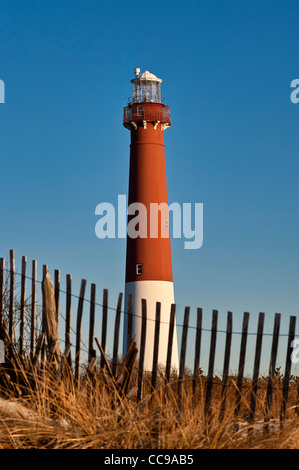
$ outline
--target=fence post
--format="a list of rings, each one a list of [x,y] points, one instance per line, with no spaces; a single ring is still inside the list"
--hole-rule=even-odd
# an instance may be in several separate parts
[[[173,341],[174,329],[175,319],[175,315],[176,305],[175,304],[171,304],[170,319],[169,325],[168,344],[167,352],[166,369],[166,380],[168,383],[170,379],[171,361],[172,353]]]
[[[201,348],[201,344],[202,322],[202,310],[201,308],[197,308],[197,323],[196,330],[195,351],[194,365],[193,378],[193,393],[195,394],[197,382],[199,377],[200,352]]]
[[[70,274],[66,274],[66,316],[65,337],[65,341],[66,349],[70,344],[71,346],[71,295],[72,297],[71,288],[72,278]],[[69,353],[67,357],[67,361],[70,367],[71,365],[71,351],[69,348]]]
[[[181,407],[181,400],[182,382],[185,371],[185,363],[186,349],[187,343],[188,327],[189,321],[190,307],[185,307],[182,335],[181,346],[180,358],[179,369],[178,393],[179,403],[179,410]]]
[[[26,268],[27,260],[26,256],[22,256],[22,265],[21,286],[21,294],[20,315],[20,355],[22,356],[24,352],[24,339],[25,319],[25,315],[26,293]]]
[[[117,366],[118,353],[119,341],[120,317],[121,317],[121,309],[123,293],[120,293],[118,299],[117,308],[115,318],[114,337],[113,348],[112,369],[112,373],[115,377],[116,374]]]
[[[107,320],[108,300],[108,290],[104,288],[103,293],[103,297],[102,318],[102,328],[101,341],[101,345],[103,353],[106,353],[106,345],[107,325]],[[105,363],[105,359],[103,354],[101,352],[101,369],[104,367]]]
[[[32,359],[32,366],[34,369],[38,362],[38,357],[42,350],[44,344],[45,338],[45,333],[41,333],[37,340],[36,348]]]
[[[14,250],[10,250],[10,294],[9,315],[9,334],[11,342],[13,342],[14,330],[14,302],[15,280],[15,257]]]
[[[60,270],[55,269],[55,298],[56,312],[56,316],[57,324],[59,324],[59,307],[60,289]]]
[[[221,399],[220,420],[223,420],[226,404],[227,386],[228,382],[229,368],[230,357],[231,351],[232,329],[232,312],[228,311],[227,316],[226,340],[225,347],[224,361],[223,370],[223,375],[221,395]]]
[[[137,400],[138,403],[141,400],[142,394],[143,377],[144,359],[145,350],[146,334],[147,312],[147,304],[145,299],[142,299],[142,316],[141,335],[140,342],[139,357],[138,378]]]
[[[95,312],[95,304],[96,290],[96,286],[93,282],[91,285],[90,302],[90,309],[89,330],[89,338],[88,359],[88,366],[90,369],[92,359],[94,356],[94,332]]]
[[[77,384],[79,380],[79,378],[80,358],[81,346],[81,334],[82,324],[83,306],[86,284],[86,280],[82,278],[81,282],[80,293],[79,297],[77,315],[76,336],[76,345],[75,366],[75,380]]]
[[[269,415],[272,404],[273,391],[274,385],[276,365],[279,337],[280,324],[281,314],[277,313],[276,312],[275,316],[273,332],[271,352],[269,368],[269,372],[267,388],[266,402],[265,407],[265,423],[266,431],[268,428],[267,422],[269,421]]]
[[[37,266],[37,261],[33,259],[32,264],[32,270],[31,291],[31,321],[30,342],[30,353],[31,361],[33,361],[35,345],[35,333],[36,311],[36,288]]]
[[[244,312],[243,320],[242,333],[239,362],[237,382],[236,399],[235,411],[235,415],[236,417],[239,412],[239,411],[241,403],[241,395],[243,379],[245,362],[246,349],[248,329],[249,318],[249,314],[248,312]]]
[[[155,325],[154,342],[153,357],[152,378],[152,389],[154,390],[156,386],[157,374],[157,370],[159,353],[159,349],[160,327],[161,306],[160,302],[156,302],[156,308]]]
[[[128,348],[132,341],[133,331],[133,296],[132,294],[128,294],[128,313],[127,311],[128,317],[128,321],[127,340],[127,348]]]
[[[2,339],[2,326],[4,310],[4,284],[5,278],[4,274],[5,266],[5,260],[4,258],[0,258],[0,339]]]
[[[46,345],[46,341],[43,341],[42,345],[40,349],[41,359],[41,368],[43,372],[45,367]],[[44,296],[42,296],[42,303],[43,301],[42,310],[42,334],[43,332],[46,337],[46,328],[45,311],[44,300]],[[48,267],[47,265],[43,265],[43,275],[42,280],[44,281],[45,278],[48,271]]]
[[[260,311],[259,317],[257,333],[256,346],[254,364],[253,375],[252,388],[250,400],[250,409],[249,422],[253,422],[255,412],[256,404],[256,398],[258,386],[258,381],[260,364],[262,344],[263,334],[264,320],[265,314]]]
[[[289,384],[291,367],[291,357],[292,349],[291,344],[294,339],[296,322],[296,316],[290,316],[289,326],[288,343],[287,347],[286,360],[285,371],[283,383],[283,391],[281,407],[280,418],[281,423],[285,419],[286,411],[286,407],[288,399]]]
[[[44,306],[43,304],[42,313],[42,332],[45,333],[45,327],[46,329],[45,325],[44,310]],[[43,271],[42,280],[43,282],[45,278],[48,271],[48,266],[44,264],[43,267]],[[43,303],[44,305],[44,302]]]
[[[60,347],[59,342],[58,327],[56,315],[55,293],[55,289],[52,282],[49,272],[47,271],[43,279],[42,284],[43,310],[43,314],[44,326],[43,330],[46,334],[48,347],[48,358],[51,363],[51,358],[55,359],[56,365],[58,365],[58,358],[60,355]]]
[[[212,392],[213,380],[213,376],[215,356],[216,344],[217,329],[218,311],[213,309],[212,319],[211,336],[210,349],[209,362],[206,389],[205,410],[205,414],[208,415],[210,411],[210,404]]]

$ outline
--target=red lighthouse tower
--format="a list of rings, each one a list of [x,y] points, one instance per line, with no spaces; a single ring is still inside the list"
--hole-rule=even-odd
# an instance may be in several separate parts
[[[149,370],[152,368],[155,321],[156,301],[161,302],[160,340],[158,361],[162,364],[166,362],[168,333],[171,303],[174,303],[174,295],[171,253],[165,159],[163,133],[171,125],[169,107],[162,103],[161,92],[161,80],[147,70],[140,74],[140,69],[135,68],[135,77],[131,82],[133,86],[132,96],[127,107],[124,108],[124,126],[130,130],[131,139],[130,154],[129,187],[128,206],[138,210],[139,216],[137,227],[138,236],[130,234],[129,225],[134,223],[133,217],[136,213],[128,211],[128,226],[126,264],[125,307],[127,312],[128,293],[133,295],[133,332],[137,345],[140,345],[141,327],[141,299],[147,299],[147,326],[144,363],[144,367]],[[175,328],[172,358],[172,365],[178,368],[177,334]],[[125,316],[124,325],[124,354],[127,347],[127,316]],[[139,203],[147,210],[141,214],[138,208]]]

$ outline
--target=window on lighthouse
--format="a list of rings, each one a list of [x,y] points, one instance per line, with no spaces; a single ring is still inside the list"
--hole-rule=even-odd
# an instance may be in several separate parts
[[[137,106],[137,116],[143,116],[143,106]]]
[[[138,275],[142,274],[142,264],[137,264],[136,267],[136,274]]]

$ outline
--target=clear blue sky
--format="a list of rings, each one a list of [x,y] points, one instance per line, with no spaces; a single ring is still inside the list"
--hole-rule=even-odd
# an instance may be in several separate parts
[[[266,312],[266,332],[272,332],[274,312],[281,312],[285,321],[283,331],[287,333],[289,316],[299,312],[298,276],[299,272],[298,173],[299,106],[290,102],[290,82],[298,77],[299,7],[298,1],[209,0],[149,2],[129,1],[29,1],[3,0],[0,7],[0,77],[6,84],[6,104],[0,104],[0,156],[1,160],[0,211],[1,220],[0,255],[7,257],[11,248],[15,249],[18,267],[22,255],[38,260],[39,278],[43,263],[48,264],[51,272],[60,268],[63,284],[66,272],[72,274],[76,293],[82,277],[91,282],[97,283],[99,303],[102,288],[108,288],[115,307],[117,294],[124,289],[125,240],[99,240],[95,235],[95,206],[102,201],[116,203],[118,194],[127,194],[129,161],[129,133],[122,125],[122,111],[130,95],[134,66],[149,70],[163,80],[162,93],[171,109],[172,127],[165,132],[166,158],[169,202],[202,202],[204,206],[204,243],[200,250],[184,250],[183,240],[174,240],[172,245],[175,292],[180,324],[185,304],[191,306],[191,324],[195,325],[195,307],[204,307],[204,327],[210,328],[212,308],[219,309],[220,327],[225,327],[227,309],[234,312],[234,329],[240,331],[243,311],[251,311],[250,331],[255,331],[257,312]]]

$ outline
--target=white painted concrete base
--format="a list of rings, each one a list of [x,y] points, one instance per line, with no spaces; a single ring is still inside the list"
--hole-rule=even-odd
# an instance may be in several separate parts
[[[142,299],[147,299],[147,314],[146,337],[144,363],[144,370],[152,371],[153,353],[155,326],[156,302],[161,302],[161,312],[160,335],[158,363],[166,366],[168,340],[169,322],[170,316],[171,304],[174,303],[174,290],[172,282],[164,281],[137,281],[126,283],[125,289],[125,312],[128,312],[128,294],[133,294],[133,332],[138,350],[140,349],[141,330],[142,304]],[[174,329],[172,356],[171,362],[172,367],[179,368],[177,337],[176,325]],[[123,352],[125,355],[127,348],[127,315],[125,315],[124,322],[124,331]]]

